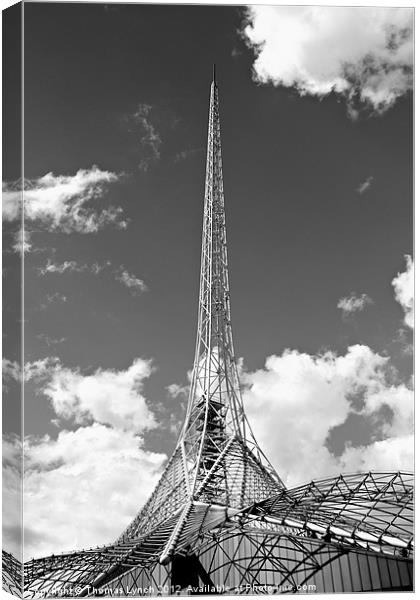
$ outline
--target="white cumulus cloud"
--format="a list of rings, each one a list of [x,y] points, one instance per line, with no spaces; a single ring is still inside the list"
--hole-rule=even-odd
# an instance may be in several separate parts
[[[4,221],[15,221],[21,216],[21,208],[23,204],[23,195],[20,182],[16,181],[14,182],[2,182],[2,213]]]
[[[395,297],[402,307],[405,314],[404,320],[406,325],[412,329],[414,326],[414,263],[411,256],[408,255],[405,257],[406,261],[406,270],[396,276],[392,281],[392,286],[394,287]]]
[[[413,469],[413,393],[411,387],[401,383],[392,383],[392,372],[388,359],[374,352],[368,346],[354,345],[342,357],[329,351],[315,356],[288,349],[280,356],[271,356],[267,358],[264,369],[241,374],[246,387],[244,401],[256,438],[287,485],[294,485],[314,478],[332,475],[337,473],[370,469]],[[352,446],[349,442],[341,456],[336,456],[328,447],[327,443],[331,430],[345,423],[351,412],[356,412],[372,422],[376,420],[375,439],[363,446]],[[363,398],[362,408],[355,407],[352,400],[356,394]],[[380,417],[384,406],[391,415],[389,422]]]
[[[34,382],[38,385],[38,391],[48,398],[54,411],[58,417],[82,425],[95,421],[109,426],[140,433],[157,426],[155,418],[142,393],[145,381],[154,371],[151,360],[136,358],[128,368],[120,370],[99,368],[92,373],[82,373],[80,369],[72,369],[64,366],[58,357],[47,357],[25,364],[23,380]],[[8,379],[20,381],[20,366],[15,362],[3,358],[3,377],[6,383]]]
[[[127,270],[123,269],[120,272],[116,274],[116,280],[123,284],[126,287],[134,294],[139,294],[146,291],[148,289],[144,281],[130,273]]]
[[[54,263],[48,258],[46,265],[39,268],[39,274],[44,275],[52,273],[62,274],[66,272],[81,272],[87,269],[87,265],[80,265],[75,261],[65,261],[61,263]]]
[[[158,480],[166,455],[147,451],[142,446],[142,439],[132,432],[95,423],[86,427],[81,427],[74,431],[61,431],[56,440],[46,436],[39,438],[29,437],[25,444],[25,494],[24,498],[25,530],[25,549],[26,559],[35,556],[43,556],[68,550],[79,549],[113,542],[129,523],[148,498]]]
[[[359,296],[357,296],[355,292],[352,292],[350,296],[346,297],[342,297],[337,304],[337,308],[341,309],[343,313],[343,316],[347,316],[352,313],[364,310],[368,305],[373,304],[373,301],[368,295],[364,293]]]
[[[168,385],[166,389],[170,398],[174,398],[175,399],[179,397],[183,399],[187,399],[189,394],[190,384],[184,385],[183,386],[179,384],[175,383]]]
[[[12,250],[17,253],[21,255],[30,252],[33,248],[31,241],[31,235],[29,231],[23,228],[21,228],[15,232],[14,237],[14,243],[12,246]]]
[[[254,76],[257,81],[294,88],[302,95],[325,96],[333,91],[347,99],[350,116],[357,116],[356,102],[378,113],[382,113],[393,105],[397,99],[412,89],[413,37],[413,10],[408,8],[310,6],[258,6],[248,7],[249,19],[243,30],[243,35],[248,44],[255,49]]]
[[[20,381],[21,377],[21,369],[19,363],[15,361],[12,361],[6,358],[2,358],[2,378],[4,383],[11,379],[16,381]]]
[[[145,397],[141,393],[145,379],[149,377],[153,369],[150,361],[137,358],[126,370],[98,369],[92,374],[84,374],[77,370],[73,370],[63,366],[58,362],[53,365],[48,374],[48,380],[42,388],[42,393],[48,397],[56,414],[63,419],[71,419],[80,424],[87,424],[94,421],[114,427],[139,433],[156,426],[156,422],[153,414],[147,405]]]
[[[94,233],[108,225],[113,225],[123,229],[127,226],[127,222],[122,215],[122,208],[113,206],[102,207],[98,205],[110,185],[118,180],[119,176],[113,172],[101,170],[96,165],[89,169],[80,169],[73,175],[55,175],[51,172],[32,180],[25,180],[23,196],[26,222],[36,222],[50,231],[89,233]],[[17,182],[3,184],[3,217],[5,221],[14,221],[19,217],[22,204],[22,193]]]
[[[30,362],[26,362],[24,366],[24,380],[27,382],[31,380],[37,382],[37,383],[49,378],[54,371],[55,370],[60,368],[60,360],[56,357],[45,357],[45,358]]]
[[[2,545],[5,550],[12,553],[16,557],[20,559],[22,555],[21,525],[22,509],[22,445],[18,436],[4,434],[2,442]]]
[[[341,459],[341,463],[345,466],[347,472],[368,471],[374,469],[381,471],[404,470],[413,470],[414,458],[414,436],[411,434],[398,437],[391,437],[380,441],[376,441],[365,447],[347,447]]]
[[[145,449],[143,433],[157,424],[142,392],[144,381],[154,371],[150,361],[138,358],[127,368],[119,370],[99,369],[89,374],[63,366],[58,358],[47,357],[25,365],[25,378],[34,388],[37,395],[43,394],[49,399],[56,418],[52,421],[61,428],[56,438],[49,436],[27,436],[25,440],[24,512],[25,516],[25,554],[27,558],[113,542],[141,508],[156,484],[167,456]],[[3,442],[5,460],[3,464],[4,497],[13,508],[19,487],[19,440],[6,438]],[[17,508],[4,512],[5,543],[8,551],[19,555],[18,537],[16,533]],[[4,361],[4,370],[8,378],[19,380],[19,365],[12,361]],[[63,428],[64,420],[69,428]]]

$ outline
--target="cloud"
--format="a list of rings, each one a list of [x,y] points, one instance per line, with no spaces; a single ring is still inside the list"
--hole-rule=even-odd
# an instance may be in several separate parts
[[[190,387],[190,384],[189,384],[182,386],[180,384],[174,383],[169,385],[168,385],[166,389],[170,398],[174,398],[175,399],[180,397],[180,398],[184,400],[188,398],[189,391]]]
[[[13,386],[18,398],[20,397],[20,389],[16,385],[16,383],[20,384],[22,380],[22,376],[21,367],[19,362],[10,360],[4,357],[2,360],[2,389],[4,397],[4,401],[6,401],[6,396],[10,389],[10,383],[14,384]]]
[[[26,382],[30,381],[41,382],[46,379],[50,377],[52,372],[57,368],[59,368],[60,362],[59,358],[55,357],[45,357],[45,358],[30,362],[31,361],[26,362],[24,366],[24,379]]]
[[[136,129],[140,136],[140,142],[142,149],[146,152],[146,156],[139,162],[139,169],[145,172],[148,171],[151,165],[160,159],[160,149],[162,142],[161,136],[157,131],[151,119],[152,106],[145,103],[139,103],[136,112],[127,119],[134,124]]]
[[[111,263],[108,261],[102,265],[95,263],[91,265],[85,264],[81,264],[74,260],[70,261],[67,260],[61,263],[55,263],[48,259],[46,265],[38,269],[40,275],[53,274],[62,274],[68,272],[83,272],[90,271],[95,274],[97,274],[109,266]]]
[[[22,553],[21,526],[22,508],[22,446],[19,437],[15,435],[4,434],[2,442],[2,545],[5,550],[13,553],[15,557],[20,557]]]
[[[76,261],[65,261],[61,263],[55,263],[48,259],[46,265],[38,269],[40,275],[53,274],[62,274],[66,272],[90,272],[96,275],[109,268],[113,265],[109,260],[101,264],[97,262],[90,264],[81,264]]]
[[[304,6],[253,6],[248,8],[248,20],[244,26],[242,34],[248,45],[254,48],[256,55],[253,67],[255,81],[293,88],[301,95],[310,95],[322,98],[332,92],[346,99],[350,117],[356,118],[361,108],[366,108],[377,114],[382,114],[413,87],[413,10],[404,8]]]
[[[394,288],[395,298],[402,307],[405,314],[404,319],[405,324],[410,328],[414,328],[414,263],[411,256],[407,255],[405,256],[406,264],[406,271],[398,274],[391,282]]]
[[[46,295],[45,301],[41,303],[40,308],[40,310],[46,310],[51,304],[56,303],[63,303],[67,302],[67,296],[58,292],[54,292],[56,293],[51,293]]]
[[[48,398],[56,418],[51,420],[61,429],[57,437],[29,435],[25,439],[25,548],[26,558],[113,542],[140,509],[153,490],[161,473],[166,455],[144,449],[143,434],[156,426],[155,416],[149,408],[142,391],[144,383],[153,371],[151,361],[138,358],[126,369],[98,369],[91,374],[64,366],[57,357],[46,357],[25,365],[25,380],[33,385],[37,396],[42,394]],[[15,460],[5,460],[3,466],[4,498],[11,502],[7,505],[15,508],[19,481],[19,439],[3,440],[5,456]],[[5,544],[8,550],[19,554],[16,532],[16,510],[4,513]],[[5,360],[4,364],[7,375],[18,381],[20,371],[17,363]],[[64,420],[68,428],[63,429]]]
[[[16,181],[12,182],[2,182],[2,213],[4,221],[16,221],[21,215],[21,209],[23,201],[23,195],[20,181]]]
[[[342,472],[375,469],[411,469],[413,461],[413,392],[410,385],[394,382],[395,374],[389,363],[389,359],[374,352],[368,346],[357,345],[349,347],[343,357],[329,351],[315,356],[288,349],[280,356],[273,355],[267,358],[264,368],[253,372],[242,372],[242,379],[245,385],[244,402],[251,425],[258,441],[287,485],[294,485],[315,478]],[[336,456],[328,449],[327,441],[332,431],[345,423],[350,415],[356,413],[360,415],[371,425],[371,440],[364,445],[353,445],[348,439],[343,454]],[[384,419],[384,406],[390,417]],[[359,397],[359,403],[355,403],[355,397]]]
[[[412,332],[408,331],[406,327],[402,327],[397,330],[395,337],[392,342],[399,345],[402,353],[402,355],[413,355],[414,351],[414,347],[412,339],[413,339]]]
[[[30,232],[22,228],[20,228],[14,235],[14,243],[12,246],[12,250],[17,253],[21,255],[29,252],[33,250],[33,246],[31,242],[31,236]]]
[[[65,420],[69,420],[79,425],[89,424],[93,421],[121,429],[128,430],[140,433],[156,427],[156,421],[141,392],[145,379],[149,377],[153,370],[151,362],[138,358],[126,370],[98,369],[93,374],[84,374],[77,369],[72,369],[65,367],[56,359],[49,358],[36,364],[32,363],[26,368],[27,378],[44,377],[44,382],[40,391],[50,400],[52,408],[58,417]]]
[[[46,299],[48,303],[57,302],[65,302],[67,301],[67,297],[65,295],[58,293],[60,292],[54,292],[56,293],[48,294],[47,293]]]
[[[373,176],[369,176],[366,180],[361,183],[356,189],[357,193],[360,193],[358,194],[363,195],[371,186],[374,179]]]
[[[80,265],[75,261],[65,261],[60,264],[53,263],[49,258],[47,264],[43,267],[38,268],[41,275],[45,275],[48,273],[55,273],[62,274],[68,271],[71,272],[81,272],[86,270],[86,265]]]
[[[47,435],[41,438],[30,436],[25,442],[25,548],[26,558],[109,543],[116,539],[147,500],[158,480],[166,455],[144,450],[142,438],[132,432],[95,423],[86,427],[81,427],[74,431],[61,431],[56,440]]]
[[[21,375],[21,371],[19,363],[15,361],[12,361],[6,358],[2,358],[2,377],[4,382],[11,379],[16,381],[20,381]]]
[[[75,272],[77,273],[88,272],[98,276],[101,272],[108,270],[113,274],[114,279],[130,290],[133,295],[137,295],[148,290],[148,288],[144,281],[128,271],[122,264],[117,269],[113,269],[111,261],[106,261],[102,264],[97,262],[90,264],[81,264],[75,261],[65,261],[61,263],[55,263],[48,259],[47,264],[37,270],[42,277],[48,274],[61,274]]]
[[[364,293],[359,296],[357,296],[355,292],[352,292],[350,296],[346,297],[342,297],[337,303],[337,307],[343,311],[343,316],[346,317],[353,313],[358,311],[362,311],[367,308],[368,305],[373,304],[373,300],[366,294]]]
[[[347,472],[364,471],[372,470],[372,465],[374,465],[374,469],[381,471],[413,469],[414,443],[414,438],[412,434],[403,436],[390,438],[383,440],[374,442],[368,446],[360,448],[351,447],[347,447],[344,453],[341,461],[345,466]]]
[[[184,150],[179,152],[174,155],[174,162],[177,163],[185,160],[199,153],[204,152],[205,148],[204,147],[201,147],[197,148],[193,148]]]
[[[97,275],[103,271],[111,267],[112,263],[108,260],[101,264],[100,264],[96,262],[94,263],[89,267],[86,268],[89,269],[96,275]]]
[[[43,333],[36,335],[36,338],[39,339],[44,342],[48,347],[59,344],[63,343],[68,340],[67,339],[66,337],[56,338],[51,337],[46,334]]]
[[[112,225],[123,229],[127,227],[127,222],[122,216],[122,208],[113,206],[102,208],[97,206],[97,201],[102,199],[110,185],[118,180],[119,176],[113,172],[100,170],[96,165],[89,169],[80,169],[73,175],[55,175],[51,172],[41,177],[31,180],[25,180],[24,189],[25,223],[31,222],[43,227],[49,231],[58,231],[66,233],[76,232],[85,234],[90,233],[95,233],[107,226]],[[17,182],[3,183],[3,217],[5,221],[14,221],[19,218],[20,212],[22,193]]]
[[[117,273],[115,278],[126,287],[135,295],[137,295],[148,290],[148,289],[144,281],[131,274],[127,270],[123,269],[118,273]]]

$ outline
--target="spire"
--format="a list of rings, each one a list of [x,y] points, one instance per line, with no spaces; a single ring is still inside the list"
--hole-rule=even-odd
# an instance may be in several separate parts
[[[239,510],[282,490],[284,486],[256,442],[245,415],[233,343],[228,265],[218,88],[215,82],[215,66],[213,66],[213,77],[210,93],[205,186],[197,331],[194,362],[185,421],[180,433],[175,450],[155,490],[144,508],[124,532],[119,541],[133,540],[165,522],[171,523],[171,536],[160,561],[166,562],[176,546],[176,541],[192,517],[196,505],[222,505],[228,510]]]
[[[216,65],[217,64],[213,63],[213,74],[212,83],[216,84]]]

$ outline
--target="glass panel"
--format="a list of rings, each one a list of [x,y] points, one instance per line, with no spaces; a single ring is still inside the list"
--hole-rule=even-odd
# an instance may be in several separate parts
[[[390,587],[390,582],[388,568],[386,559],[381,557],[378,557],[378,564],[380,580],[380,588],[385,589]]]
[[[359,568],[361,579],[362,590],[367,591],[372,589],[372,585],[369,567],[368,559],[366,555],[360,554],[358,556]]]
[[[353,591],[360,591],[362,590],[360,578],[357,553],[355,552],[350,552],[349,557],[349,563],[351,572],[352,588]]]
[[[340,557],[337,557],[331,564],[332,575],[333,577],[334,591],[337,592],[342,592],[344,591],[341,571]]]
[[[334,590],[331,566],[332,565],[328,564],[324,566],[323,571],[324,575],[325,591],[326,593],[335,591]],[[325,556],[325,560],[327,560],[327,556]]]
[[[391,586],[394,587],[400,587],[401,585],[399,573],[396,559],[388,559],[388,564],[391,580]]]
[[[352,583],[350,573],[350,569],[349,564],[348,555],[343,555],[345,556],[340,557],[341,571],[343,583],[343,587],[345,592],[349,592],[352,591]]]
[[[375,556],[369,555],[368,558],[372,583],[372,589],[375,590],[379,590],[381,587],[381,582],[380,578],[378,562],[378,558]]]
[[[400,576],[401,585],[404,586],[410,586],[411,582],[411,580],[408,568],[407,562],[403,560],[399,560],[401,561],[398,561],[398,565]]]
[[[315,575],[313,579],[314,579],[314,583],[316,586],[316,592],[318,593],[322,593],[325,591],[324,588],[324,583],[323,578],[322,571],[318,571]]]

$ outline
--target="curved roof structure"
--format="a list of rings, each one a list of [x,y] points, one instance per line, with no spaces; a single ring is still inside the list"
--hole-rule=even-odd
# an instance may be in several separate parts
[[[255,505],[248,513],[263,521],[278,524],[304,532],[317,538],[327,537],[333,542],[360,546],[371,550],[388,552],[403,551],[408,554],[413,548],[413,475],[405,472],[369,472],[365,474],[357,473],[319,480],[282,492]]]
[[[233,536],[238,532],[270,539],[293,539],[293,543],[321,541],[340,551],[364,550],[381,555],[411,557],[413,549],[413,475],[405,472],[371,472],[363,474],[357,473],[315,481],[284,491],[240,510],[195,501],[190,508],[188,526],[174,542],[174,554],[184,554],[192,547],[199,553],[199,548],[214,536],[227,531]],[[101,587],[139,569],[152,569],[158,567],[163,548],[167,545],[179,515],[175,514],[171,520],[165,521],[146,534],[130,540],[98,548],[31,560],[24,564],[26,596],[33,596],[72,587],[82,593],[86,586]],[[20,576],[17,560],[3,553],[4,572],[12,582]],[[306,561],[313,560],[309,552],[300,559],[304,568]]]

